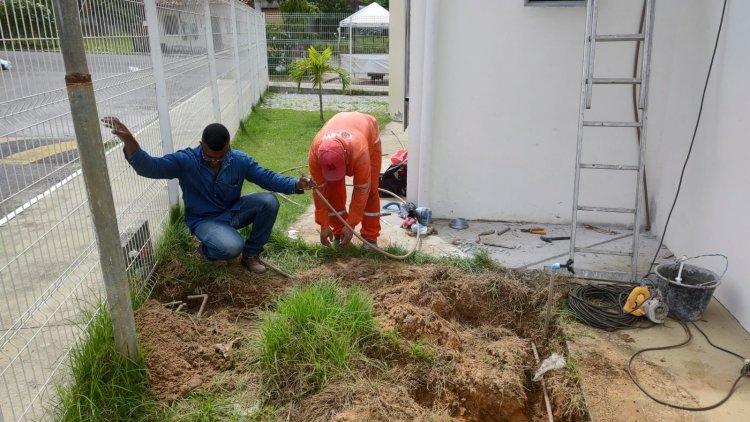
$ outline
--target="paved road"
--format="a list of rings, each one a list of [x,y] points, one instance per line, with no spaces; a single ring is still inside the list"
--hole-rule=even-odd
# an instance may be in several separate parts
[[[74,132],[64,82],[65,72],[61,54],[49,52],[11,52],[2,57],[12,61],[12,69],[0,72],[0,220],[25,203],[79,170]],[[89,70],[93,78],[100,115],[113,114],[123,117],[134,130],[140,130],[156,119],[157,110],[150,56],[145,54],[89,54]],[[167,84],[168,103],[172,109],[208,84],[208,66],[205,56],[165,55],[164,59]],[[219,74],[232,75],[233,60],[228,52],[217,54],[217,67]]]

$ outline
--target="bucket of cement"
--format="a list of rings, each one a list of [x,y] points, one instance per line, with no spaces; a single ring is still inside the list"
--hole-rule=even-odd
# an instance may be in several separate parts
[[[656,274],[660,281],[660,289],[669,308],[669,315],[677,319],[693,321],[700,319],[712,297],[715,289],[721,282],[721,278],[715,273],[704,268],[684,263],[680,282],[675,281],[679,271],[680,263],[676,263],[659,265],[656,269]]]

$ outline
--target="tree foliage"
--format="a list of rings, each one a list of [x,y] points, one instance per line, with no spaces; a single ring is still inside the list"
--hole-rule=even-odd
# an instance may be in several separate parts
[[[319,8],[322,13],[352,13],[352,4],[350,0],[318,0],[317,4]]]
[[[388,9],[389,9],[389,0],[370,0],[372,1],[366,1],[367,4],[376,3],[380,4],[383,8]]]
[[[318,7],[307,2],[307,0],[282,0],[279,5],[279,10],[283,13],[315,13],[319,11]]]
[[[2,30],[3,38],[13,38],[17,39],[30,38],[49,38],[54,37],[54,16],[52,8],[51,0],[5,0],[0,3],[0,27]]]
[[[332,65],[328,63],[331,56],[331,49],[327,48],[321,53],[316,50],[312,45],[308,50],[308,57],[300,60],[293,63],[290,72],[291,79],[297,83],[299,91],[303,79],[310,78],[313,88],[318,90],[320,113],[320,120],[324,121],[322,99],[322,92],[325,73],[337,73],[342,81],[342,91],[346,90],[350,83],[350,76],[348,72],[341,67]]]
[[[316,4],[322,13],[352,13],[357,8],[368,5],[372,3],[377,3],[387,9],[389,8],[389,0],[317,0]]]

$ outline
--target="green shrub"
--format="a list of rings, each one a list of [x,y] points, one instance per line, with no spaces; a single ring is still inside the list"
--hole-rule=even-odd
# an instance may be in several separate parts
[[[333,281],[324,281],[310,287],[293,289],[290,293],[276,301],[276,310],[263,315],[259,343],[259,363],[269,373],[267,380],[272,394],[285,390],[296,395],[312,393],[328,383],[333,378],[351,368],[353,360],[360,356],[362,348],[375,333],[372,298],[357,288],[339,290]]]
[[[52,42],[55,37],[55,23],[51,0],[7,0],[0,3],[0,31],[3,35],[2,49],[21,49],[38,48],[45,49],[50,48],[47,44]],[[7,39],[14,39],[14,42]]]

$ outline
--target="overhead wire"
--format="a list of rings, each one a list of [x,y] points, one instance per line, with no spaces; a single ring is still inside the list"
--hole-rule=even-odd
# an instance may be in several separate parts
[[[654,266],[661,248],[674,210],[680,193],[687,165],[689,161],[692,152],[701,118],[705,100],[707,89],[711,74],[724,21],[727,0],[724,0],[719,24],[711,58],[702,93],[699,109],[692,137],[687,154],[681,172],[674,199],[664,225],[663,231],[660,238],[659,246],[657,247],[650,265],[648,275],[653,274]]]

